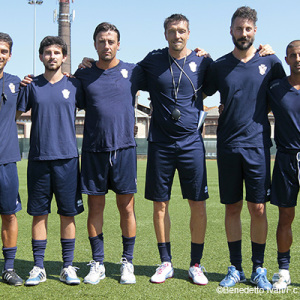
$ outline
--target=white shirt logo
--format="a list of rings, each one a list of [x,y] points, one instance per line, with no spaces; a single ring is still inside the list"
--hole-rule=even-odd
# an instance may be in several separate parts
[[[191,62],[189,65],[190,69],[192,72],[196,72],[197,66],[195,62]]]
[[[63,97],[66,99],[68,99],[70,94],[70,91],[66,89],[62,90]]]
[[[266,65],[262,64],[257,68],[259,68],[259,72],[262,76],[263,75],[266,73],[267,67]]]
[[[15,93],[15,86],[12,82],[11,84],[10,82],[9,87],[12,93]]]
[[[122,75],[124,78],[128,78],[128,71],[125,69],[123,69],[120,71]]]

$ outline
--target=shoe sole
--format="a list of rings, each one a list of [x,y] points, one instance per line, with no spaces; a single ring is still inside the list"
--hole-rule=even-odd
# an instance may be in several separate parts
[[[136,280],[134,281],[120,281],[120,284],[126,284],[124,285],[129,284],[136,284]]]
[[[66,284],[71,285],[79,285],[80,283],[80,279],[79,281],[75,281],[71,282],[64,279],[60,278],[60,281]]]
[[[160,282],[154,281],[153,282],[150,278],[150,282],[153,283],[157,284],[164,283],[167,279],[172,278],[173,278],[174,274],[174,270],[171,275],[165,278],[165,280]]]
[[[83,283],[87,284],[91,284],[95,285],[99,283],[100,281],[106,277],[104,273],[99,279],[99,280],[93,282],[88,280],[85,280],[84,278]]]

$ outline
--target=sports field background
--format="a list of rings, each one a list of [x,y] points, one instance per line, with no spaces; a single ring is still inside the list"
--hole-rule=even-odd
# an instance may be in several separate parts
[[[294,242],[291,252],[291,269],[292,285],[288,292],[284,294],[259,293],[255,291],[249,282],[237,285],[238,291],[231,290],[230,293],[217,293],[218,284],[227,272],[229,264],[228,252],[224,226],[224,206],[219,203],[217,170],[216,161],[212,160],[207,160],[208,178],[208,184],[210,197],[207,201],[208,224],[202,263],[206,268],[209,281],[208,286],[201,286],[193,285],[189,280],[187,274],[190,258],[189,207],[187,201],[182,199],[178,178],[174,178],[170,211],[172,225],[171,234],[173,263],[175,270],[174,278],[168,280],[162,284],[152,284],[148,281],[159,263],[159,258],[152,221],[152,202],[143,198],[144,189],[146,160],[138,160],[138,192],[136,197],[137,238],[136,243],[134,261],[137,284],[127,286],[119,284],[120,272],[120,262],[122,251],[121,232],[119,226],[119,217],[113,192],[108,193],[105,211],[104,230],[106,278],[97,285],[87,285],[82,283],[77,286],[69,286],[59,281],[59,274],[62,266],[59,224],[59,218],[56,212],[56,205],[54,200],[48,223],[48,242],[45,257],[45,266],[47,274],[47,281],[35,287],[13,287],[0,282],[0,299],[7,299],[117,299],[219,299],[223,298],[248,299],[257,299],[262,297],[266,299],[280,299],[284,298],[299,299],[300,293],[300,276],[299,272],[300,254],[299,246],[300,224],[297,211],[293,226],[294,234]],[[32,219],[26,212],[27,193],[26,188],[26,177],[27,159],[18,163],[20,186],[20,193],[23,206],[23,210],[17,214],[19,223],[18,250],[15,265],[18,274],[25,280],[33,266],[33,262],[31,247],[31,223]],[[84,195],[85,212],[75,218],[77,231],[74,265],[80,268],[77,273],[81,281],[89,270],[87,264],[91,259],[91,252],[86,229],[87,211],[86,196]],[[267,203],[267,211],[269,226],[268,240],[266,249],[265,266],[268,270],[268,277],[270,281],[273,273],[277,271],[276,228],[278,215],[277,208]],[[245,203],[242,216],[243,230],[243,266],[247,279],[251,274],[251,246],[249,234],[249,214]]]

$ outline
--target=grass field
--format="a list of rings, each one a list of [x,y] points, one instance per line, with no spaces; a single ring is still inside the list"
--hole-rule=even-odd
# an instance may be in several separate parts
[[[224,206],[219,203],[216,161],[207,161],[209,189],[210,198],[207,202],[208,225],[203,258],[201,263],[205,266],[209,282],[208,286],[195,286],[189,280],[187,274],[190,252],[189,215],[189,208],[186,200],[182,200],[178,178],[175,177],[170,206],[170,212],[172,224],[171,236],[173,263],[175,270],[174,278],[168,280],[163,284],[150,284],[149,279],[154,272],[159,262],[159,258],[152,221],[152,202],[143,199],[146,160],[138,160],[138,191],[136,198],[137,236],[134,261],[137,284],[126,286],[119,284],[119,263],[122,252],[121,232],[119,226],[119,218],[113,192],[108,194],[105,212],[105,222],[104,226],[106,278],[97,285],[86,285],[82,283],[78,286],[67,286],[59,281],[59,275],[62,264],[59,228],[59,218],[56,212],[56,204],[52,204],[52,213],[49,217],[48,232],[48,242],[45,257],[45,266],[48,280],[36,287],[12,287],[0,282],[0,299],[80,299],[84,298],[115,299],[227,299],[235,298],[256,299],[262,297],[269,299],[279,299],[287,297],[291,299],[298,299],[300,294],[300,275],[297,268],[300,261],[299,239],[300,235],[300,220],[297,213],[293,226],[294,236],[294,243],[292,247],[291,275],[293,283],[287,294],[255,293],[249,282],[237,285],[239,292],[233,291],[218,293],[218,283],[223,279],[229,265],[227,245],[224,228]],[[33,266],[31,246],[31,218],[26,212],[27,195],[26,190],[26,172],[27,160],[18,163],[20,184],[20,193],[24,209],[18,213],[19,229],[18,249],[15,267],[21,277],[25,280]],[[74,266],[79,267],[78,274],[81,280],[89,271],[87,264],[91,259],[91,252],[86,230],[87,206],[86,211],[76,218],[77,233]],[[266,250],[265,265],[268,269],[268,278],[271,279],[273,273],[278,271],[275,233],[278,215],[276,208],[268,204],[267,209],[269,228],[268,240]],[[249,235],[249,228],[250,218],[245,204],[242,217],[243,227],[243,266],[248,280],[251,274],[251,245]],[[83,202],[86,204],[86,195]]]

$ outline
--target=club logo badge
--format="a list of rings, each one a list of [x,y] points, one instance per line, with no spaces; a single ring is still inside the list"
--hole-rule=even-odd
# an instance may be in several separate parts
[[[191,62],[189,65],[190,69],[192,72],[196,72],[197,66],[195,62]]]
[[[68,99],[70,94],[70,91],[66,89],[62,90],[63,97],[66,99]]]
[[[11,93],[15,93],[15,85],[12,83],[10,83],[9,86]]]
[[[266,73],[267,67],[266,65],[262,64],[257,68],[259,68],[259,72],[262,76],[263,75]]]
[[[128,78],[128,71],[125,69],[123,69],[120,71],[123,77],[124,78]]]

